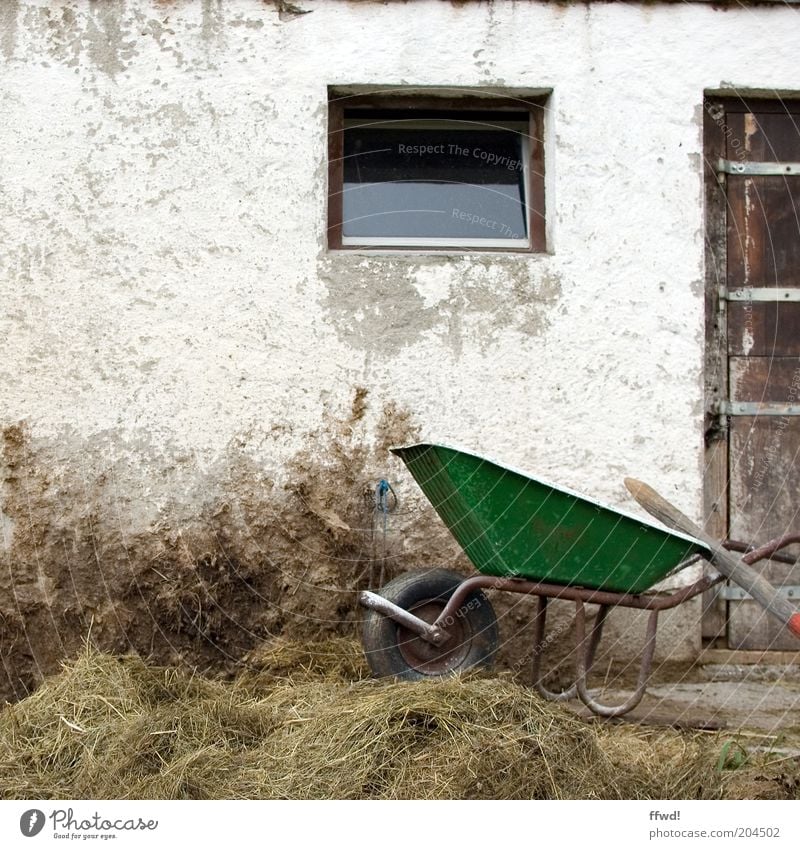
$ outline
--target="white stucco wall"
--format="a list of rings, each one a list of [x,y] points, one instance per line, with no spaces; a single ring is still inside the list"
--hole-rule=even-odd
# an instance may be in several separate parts
[[[458,444],[630,508],[621,480],[627,473],[647,479],[697,517],[702,503],[703,315],[702,103],[704,90],[800,90],[797,60],[798,9],[778,6],[714,9],[708,4],[360,2],[297,0],[309,14],[291,15],[256,0],[157,3],[144,0],[68,2],[4,2],[0,10],[0,412],[5,424],[24,423],[30,440],[62,473],[72,466],[83,481],[111,475],[104,499],[125,506],[114,513],[118,527],[133,531],[156,521],[167,502],[190,514],[215,486],[224,489],[226,451],[234,444],[278,481],[328,413],[348,409],[356,386],[368,388],[365,440],[387,401],[412,415],[424,439]],[[547,121],[547,199],[550,252],[540,255],[367,255],[326,251],[326,89],[327,85],[552,88]],[[5,546],[11,546],[16,521],[6,518]]]

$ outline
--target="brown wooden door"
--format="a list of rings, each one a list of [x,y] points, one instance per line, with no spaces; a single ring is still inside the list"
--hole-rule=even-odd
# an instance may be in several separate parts
[[[720,399],[723,418],[720,432],[727,435],[727,520],[729,538],[756,543],[800,529],[800,392],[800,103],[783,101],[762,102],[721,101],[716,115],[723,114],[719,146],[725,153],[710,164],[716,172],[717,189],[724,197],[724,257],[725,269],[716,304],[718,312],[716,344],[722,346]],[[735,600],[727,590],[727,643],[731,649],[799,649],[798,642],[752,600]],[[800,567],[770,562],[760,567],[765,577],[788,593],[793,586],[800,586]]]

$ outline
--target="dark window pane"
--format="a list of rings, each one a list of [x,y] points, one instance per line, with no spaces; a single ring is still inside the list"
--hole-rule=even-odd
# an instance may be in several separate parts
[[[343,233],[345,237],[382,237],[492,239],[526,239],[527,235],[523,157],[523,141],[526,125],[521,123],[519,131],[508,129],[429,129],[405,128],[398,121],[396,126],[376,128],[367,126],[346,128],[344,142]],[[362,117],[363,124],[368,125],[370,119]]]

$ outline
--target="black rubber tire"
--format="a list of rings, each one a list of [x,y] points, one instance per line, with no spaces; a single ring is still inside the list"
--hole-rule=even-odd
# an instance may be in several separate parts
[[[452,637],[441,647],[433,646],[384,615],[367,609],[362,631],[362,641],[369,666],[376,677],[392,676],[402,680],[419,680],[459,673],[477,667],[488,668],[492,665],[498,642],[496,617],[490,602],[482,591],[476,590],[469,595],[449,628]],[[403,574],[379,590],[380,595],[406,610],[410,610],[429,622],[433,621],[456,589],[465,580],[460,574],[446,569],[431,569]]]

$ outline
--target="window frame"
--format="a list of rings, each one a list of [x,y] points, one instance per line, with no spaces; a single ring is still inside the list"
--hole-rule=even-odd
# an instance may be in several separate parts
[[[546,253],[544,119],[546,95],[518,97],[472,92],[459,96],[445,96],[418,94],[351,95],[329,90],[328,111],[328,177],[327,244],[329,250],[365,252],[398,251],[467,253],[484,252],[514,254]],[[343,207],[345,110],[368,111],[370,110],[408,110],[410,119],[417,112],[437,111],[457,113],[468,111],[497,111],[500,122],[504,112],[528,112],[528,151],[524,166],[527,209],[528,244],[490,244],[496,240],[486,239],[487,244],[477,244],[475,240],[437,238],[404,240],[402,236],[383,239],[365,237],[357,242],[343,240]]]

